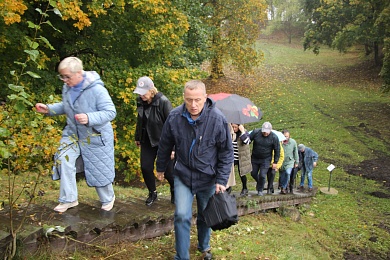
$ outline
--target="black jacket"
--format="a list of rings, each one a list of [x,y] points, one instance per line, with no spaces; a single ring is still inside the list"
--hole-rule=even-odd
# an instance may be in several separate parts
[[[272,153],[274,150],[274,163],[277,164],[279,160],[280,156],[280,145],[279,140],[276,134],[272,132],[271,132],[269,136],[266,137],[262,135],[261,128],[259,128],[252,131],[249,136],[253,144],[252,155],[252,160],[261,159],[265,159],[270,158],[272,157]]]
[[[150,143],[152,147],[158,146],[163,126],[169,114],[172,109],[172,105],[168,98],[159,91],[155,96],[152,101],[149,105],[145,102],[139,97],[137,97],[137,109],[138,113],[136,130],[135,135],[135,141],[145,141],[143,135],[147,132]],[[143,122],[143,116],[147,117],[146,118],[146,132],[142,130]],[[147,110],[144,109],[149,106]]]

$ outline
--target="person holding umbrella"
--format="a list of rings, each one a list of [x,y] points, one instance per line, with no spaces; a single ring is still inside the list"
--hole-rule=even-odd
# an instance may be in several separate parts
[[[276,134],[272,132],[272,126],[270,122],[265,122],[260,130],[259,128],[252,131],[249,136],[251,141],[253,142],[253,148],[251,157],[252,169],[251,175],[255,179],[257,183],[256,187],[258,196],[264,196],[263,191],[267,173],[272,160],[273,159],[272,169],[276,170],[280,157],[280,145],[279,140]]]
[[[237,164],[238,171],[242,184],[242,188],[240,196],[244,196],[248,195],[247,180],[246,174],[252,171],[252,167],[250,159],[250,145],[249,147],[250,142],[249,135],[242,124],[237,124],[231,123],[231,129],[232,141],[234,152],[234,163],[232,167],[232,171],[229,178],[228,184],[230,184],[230,180],[235,176],[234,168]],[[230,189],[231,187],[227,188]]]

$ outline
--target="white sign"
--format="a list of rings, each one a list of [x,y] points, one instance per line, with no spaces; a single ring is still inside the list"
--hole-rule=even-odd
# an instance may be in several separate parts
[[[335,168],[336,167],[332,164],[330,164],[327,168],[328,171],[333,171]]]

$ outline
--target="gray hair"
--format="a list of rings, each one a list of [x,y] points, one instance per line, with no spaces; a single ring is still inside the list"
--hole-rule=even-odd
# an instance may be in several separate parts
[[[187,82],[186,81],[183,92],[187,89],[193,90],[194,89],[199,89],[203,90],[204,94],[206,94],[206,87],[204,83],[200,80],[191,80]]]
[[[73,73],[79,72],[83,70],[83,66],[82,62],[79,58],[75,57],[67,57],[61,61],[58,67],[58,71],[65,69],[68,69]]]

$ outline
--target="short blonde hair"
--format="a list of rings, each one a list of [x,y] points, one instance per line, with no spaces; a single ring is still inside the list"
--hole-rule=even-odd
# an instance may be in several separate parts
[[[83,64],[81,60],[79,58],[75,57],[67,57],[61,61],[58,67],[58,71],[65,69],[68,69],[73,73],[79,72],[83,70]]]
[[[151,92],[151,96],[152,98],[159,92],[155,86],[151,87],[151,89],[149,91]]]

